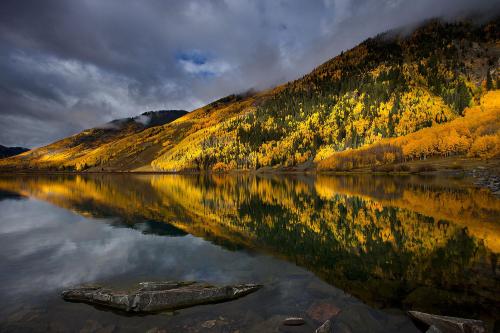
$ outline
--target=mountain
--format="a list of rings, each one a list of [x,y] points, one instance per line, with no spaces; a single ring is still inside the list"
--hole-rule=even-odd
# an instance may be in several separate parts
[[[171,122],[189,113],[183,110],[161,110],[159,111],[149,111],[135,117],[117,119],[104,124],[98,127],[88,129],[70,137],[55,142],[46,146],[33,150],[28,153],[18,157],[4,160],[5,165],[9,167],[18,166],[23,169],[74,170],[77,164],[81,170],[87,168],[81,161],[93,154],[99,156],[106,146],[112,146],[114,143],[146,130],[155,128]],[[127,160],[128,165],[133,165],[133,158]]]
[[[9,157],[21,154],[29,150],[28,148],[20,147],[8,147],[1,145],[0,146],[0,159]]]
[[[173,121],[180,117],[181,117],[188,113],[187,111],[183,110],[160,110],[158,111],[149,111],[145,112],[138,116],[134,117],[125,118],[117,119],[103,125],[102,128],[111,130],[116,129],[122,129],[130,125],[137,129],[137,131],[156,126],[160,126]]]
[[[234,169],[313,168],[338,152],[355,150],[393,138],[403,137],[423,129],[462,118],[469,108],[482,107],[481,102],[487,91],[499,89],[500,19],[478,24],[466,21],[446,22],[437,19],[428,21],[409,33],[407,28],[387,32],[367,40],[321,65],[305,76],[267,91],[228,96],[196,110],[168,124],[125,133],[84,147],[74,137],[62,140],[77,141],[78,146],[57,143],[35,150],[29,154],[4,160],[0,164],[5,168],[64,168],[74,170],[168,171],[203,170],[224,171]],[[472,145],[485,145],[495,152],[500,152],[500,142],[495,135],[499,132],[497,121],[479,131],[474,138],[467,141],[468,147],[452,150],[451,154],[466,154]],[[417,155],[395,155],[393,162],[422,157]],[[388,154],[387,159],[371,161],[376,164],[391,162]],[[499,95],[494,93],[489,98],[495,101]],[[459,138],[467,134],[465,130],[457,134]],[[475,117],[483,117],[483,112],[476,112]]]

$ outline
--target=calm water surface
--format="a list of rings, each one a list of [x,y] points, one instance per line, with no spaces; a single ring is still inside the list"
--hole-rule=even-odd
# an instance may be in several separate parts
[[[286,316],[303,316],[308,323],[292,332],[310,332],[331,315],[369,306],[402,331],[415,332],[416,328],[403,314],[404,310],[417,309],[432,313],[480,318],[494,326],[500,312],[500,291],[498,257],[500,250],[500,200],[483,190],[472,188],[461,180],[414,177],[350,176],[336,177],[129,175],[89,175],[23,176],[1,175],[0,183],[0,331],[4,332],[120,332],[157,330],[169,332],[259,332],[288,331],[280,324]],[[256,293],[232,302],[200,306],[157,315],[129,316],[83,304],[63,302],[59,295],[63,288],[89,282],[122,287],[149,280],[197,280],[219,284],[247,282],[260,283],[266,287]]]

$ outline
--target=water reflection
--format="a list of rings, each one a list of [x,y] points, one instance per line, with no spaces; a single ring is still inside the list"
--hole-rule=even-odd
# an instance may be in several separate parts
[[[433,178],[353,176],[337,177],[207,176],[156,175],[150,176],[114,175],[60,176],[46,177],[0,177],[0,191],[38,198],[86,216],[97,218],[121,217],[107,223],[134,228],[144,233],[174,236],[196,235],[229,250],[245,249],[271,254],[306,268],[329,283],[348,292],[377,307],[413,308],[431,312],[472,317],[495,318],[499,312],[500,292],[497,255],[500,250],[500,201],[485,191],[465,186],[460,180],[442,180]],[[117,244],[117,254],[122,246],[135,247],[135,243],[124,239],[125,244]]]

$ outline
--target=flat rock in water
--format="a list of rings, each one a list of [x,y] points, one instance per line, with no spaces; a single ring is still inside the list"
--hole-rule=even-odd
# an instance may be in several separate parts
[[[429,314],[417,311],[408,311],[409,315],[413,318],[428,325],[432,327],[432,326],[440,332],[445,333],[486,333],[486,327],[483,321],[477,320],[454,317],[442,316]]]
[[[169,281],[165,282],[144,282],[139,284],[139,288],[131,291],[119,291],[106,288],[96,285],[85,285],[69,289],[62,292],[62,298],[68,301],[89,303],[108,307],[129,312],[155,312],[188,307],[203,304],[227,301],[241,297],[256,291],[261,288],[261,285],[251,284],[246,284],[223,286],[216,286],[194,282],[176,282]]]
[[[283,322],[284,325],[289,326],[298,326],[303,325],[305,324],[305,320],[303,318],[297,317],[288,317],[290,318],[286,318]]]

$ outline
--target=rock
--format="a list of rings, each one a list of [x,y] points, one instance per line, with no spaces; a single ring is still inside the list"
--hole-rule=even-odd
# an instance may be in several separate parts
[[[284,320],[283,323],[286,326],[300,326],[305,324],[305,320],[303,318],[297,317],[289,317]]]
[[[413,318],[428,325],[433,326],[437,329],[443,333],[486,333],[486,326],[482,321],[478,320],[469,319],[454,317],[442,316],[429,314],[417,311],[408,311],[409,315]]]
[[[320,322],[324,322],[329,319],[335,316],[339,313],[340,309],[334,305],[328,302],[324,301],[319,301],[313,303],[306,312],[309,317],[315,320]]]
[[[139,291],[151,291],[168,290],[191,285],[197,283],[194,281],[166,281],[162,282],[140,282],[139,285],[140,286]]]
[[[216,320],[208,320],[201,324],[202,327],[207,328],[211,328],[216,327],[214,326],[218,323],[217,322]]]
[[[332,331],[332,323],[330,320],[326,320],[322,325],[315,330],[315,333],[331,333]]]
[[[477,180],[473,183],[477,186],[480,187],[488,188],[494,195],[498,196],[500,193],[500,181],[499,177],[495,171],[491,169],[487,169],[483,167],[479,167],[473,170],[470,174]]]
[[[201,304],[227,301],[241,297],[256,291],[261,288],[261,285],[251,284],[245,284],[229,286],[215,286],[207,284],[192,282],[145,282],[140,284],[138,289],[129,291],[118,291],[95,285],[85,285],[69,289],[62,292],[62,298],[68,301],[89,303],[108,307],[129,312],[155,312],[188,307]]]

